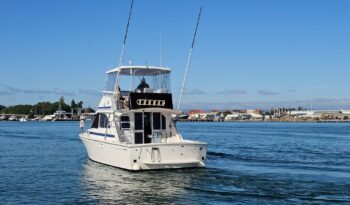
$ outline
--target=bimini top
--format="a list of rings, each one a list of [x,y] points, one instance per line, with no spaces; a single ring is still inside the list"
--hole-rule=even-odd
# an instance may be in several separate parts
[[[158,75],[167,74],[171,72],[171,69],[169,68],[160,67],[148,66],[122,66],[114,69],[110,70],[105,73],[109,74],[114,73],[119,73],[120,75],[124,75],[143,76],[151,76]]]

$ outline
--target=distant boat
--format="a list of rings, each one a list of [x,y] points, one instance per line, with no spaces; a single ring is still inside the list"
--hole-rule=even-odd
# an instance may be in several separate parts
[[[57,111],[53,114],[54,117],[52,121],[67,121],[71,120],[71,118],[67,116],[71,116],[71,113],[67,112],[63,110],[62,111],[61,104],[59,101],[59,107]]]
[[[18,119],[15,115],[11,115],[13,116],[10,116],[8,120],[11,121],[18,121]]]
[[[6,120],[8,118],[4,115],[0,116],[0,121]]]
[[[40,121],[52,121],[53,120],[55,116],[53,115],[47,115],[43,117]]]
[[[22,117],[18,120],[21,122],[27,122],[27,119],[24,117]]]
[[[38,117],[36,117],[30,120],[31,121],[39,121],[41,119]]]

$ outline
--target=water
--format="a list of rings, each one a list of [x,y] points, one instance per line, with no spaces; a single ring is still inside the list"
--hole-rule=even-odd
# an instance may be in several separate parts
[[[144,203],[157,204],[302,204],[310,203],[319,204],[350,204],[350,124],[285,123],[179,123],[178,128],[186,138],[209,142],[207,169],[164,170],[160,171],[131,172],[89,161],[83,145],[78,138],[79,122],[0,122],[0,204],[140,204]]]

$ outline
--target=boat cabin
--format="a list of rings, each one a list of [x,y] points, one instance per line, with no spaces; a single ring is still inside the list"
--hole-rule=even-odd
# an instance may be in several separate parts
[[[144,108],[152,108],[156,107],[161,108],[173,109],[172,98],[170,88],[170,74],[171,70],[168,68],[144,66],[122,66],[107,72],[107,79],[104,91],[103,90],[104,95],[99,105],[98,109],[128,110]]]
[[[164,143],[178,140],[182,137],[177,134],[173,120],[171,115],[177,113],[173,108],[172,96],[170,88],[170,73],[172,71],[168,68],[145,66],[122,66],[107,72],[107,80],[101,101],[98,107],[96,118],[91,128],[106,132],[105,136],[110,137],[118,137],[121,143],[134,144],[157,143]],[[113,129],[118,132],[113,134]]]

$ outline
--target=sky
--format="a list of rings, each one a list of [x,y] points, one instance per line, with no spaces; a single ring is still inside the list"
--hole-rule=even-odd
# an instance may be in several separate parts
[[[174,104],[177,102],[200,6],[203,6],[202,16],[200,21],[181,108],[186,109],[244,109],[280,107],[284,106],[293,107],[301,106],[311,109],[350,109],[350,80],[350,1],[332,0],[312,0],[306,1],[284,0],[243,0],[239,1],[225,0],[135,0],[124,58],[126,63],[131,61],[133,65],[160,65],[160,35],[162,48],[162,65],[172,68],[171,84]],[[105,71],[117,67],[119,59],[131,1],[127,0],[120,1],[108,0],[101,1],[85,0],[62,1],[48,0],[0,0],[0,105],[33,104],[39,101],[55,101],[64,95],[66,102],[83,100],[86,106],[97,107],[106,78]]]

